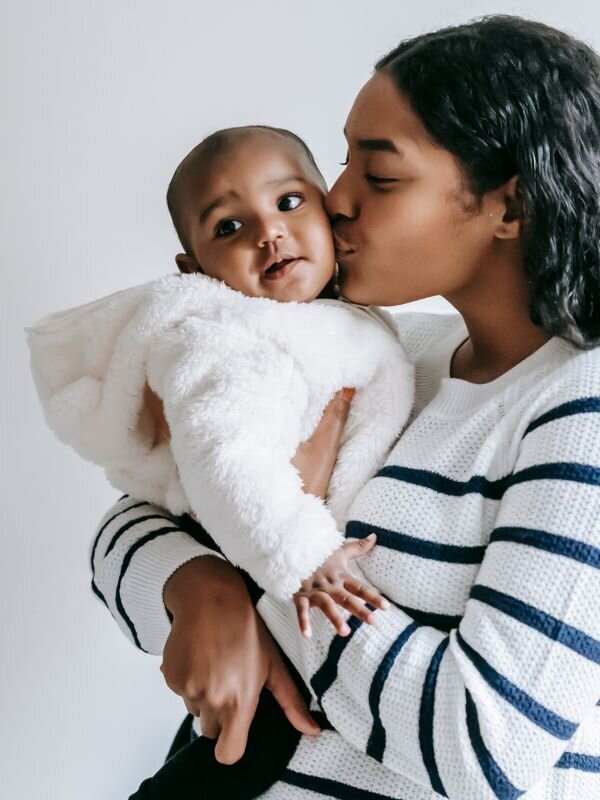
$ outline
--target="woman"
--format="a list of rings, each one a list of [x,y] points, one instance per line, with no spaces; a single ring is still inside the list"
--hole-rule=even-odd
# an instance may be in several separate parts
[[[301,642],[293,607],[261,596],[257,610],[318,701],[330,728],[317,737],[269,636],[237,571],[157,509],[125,498],[106,516],[91,553],[96,582],[118,621],[140,647],[163,655],[164,676],[216,743],[217,761],[230,764],[241,757],[260,691],[266,685],[303,737],[281,777],[263,796],[272,800],[319,795],[344,798],[533,798],[590,798],[600,796],[600,363],[600,60],[587,46],[552,28],[515,18],[495,17],[404,41],[378,63],[374,75],[361,90],[347,119],[348,158],[326,202],[335,227],[343,295],[356,303],[396,305],[441,293],[460,315],[399,315],[399,335],[417,367],[417,397],[412,417],[384,467],[363,489],[353,507],[346,534],[361,541],[375,530],[378,546],[359,562],[364,575],[394,602],[371,627],[349,618],[350,635],[340,637],[314,615],[313,637]],[[308,480],[330,436],[334,414],[326,415],[315,442],[303,454],[303,474]]]

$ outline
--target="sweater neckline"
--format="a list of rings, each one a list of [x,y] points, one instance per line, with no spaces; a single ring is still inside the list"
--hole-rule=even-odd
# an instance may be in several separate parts
[[[468,332],[462,317],[458,316],[456,325],[441,341],[438,357],[434,359],[437,364],[440,381],[439,388],[435,401],[436,406],[447,413],[457,413],[474,407],[497,395],[526,376],[531,377],[546,365],[563,363],[572,353],[574,349],[569,343],[558,337],[553,337],[528,356],[494,380],[484,383],[476,383],[450,376],[450,368],[453,356],[458,347],[468,338]]]

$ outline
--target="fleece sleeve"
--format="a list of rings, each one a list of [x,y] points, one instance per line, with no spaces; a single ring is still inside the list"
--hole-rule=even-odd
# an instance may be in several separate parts
[[[162,399],[171,434],[171,449],[185,493],[192,509],[232,564],[243,567],[263,589],[282,599],[289,598],[344,540],[333,517],[320,498],[303,491],[301,478],[290,461],[301,439],[308,389],[298,363],[277,344],[244,330],[212,324],[191,316],[166,335],[152,354],[148,367],[149,383]],[[200,358],[197,343],[203,344]]]
[[[459,625],[448,632],[419,623],[397,607],[377,613],[373,627],[351,618],[351,635],[344,639],[334,634],[330,625],[316,616],[312,640],[300,642],[292,606],[263,597],[260,610],[285,651],[293,659],[334,727],[353,745],[389,767],[445,797],[461,800],[519,797],[555,768],[574,761],[568,744],[600,697],[600,388],[595,385],[593,396],[566,392],[544,404],[523,433],[513,471],[504,477],[498,517]]]

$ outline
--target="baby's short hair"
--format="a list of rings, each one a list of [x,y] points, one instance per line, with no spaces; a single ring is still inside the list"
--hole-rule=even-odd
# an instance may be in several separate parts
[[[271,134],[282,137],[293,143],[307,160],[323,190],[327,189],[326,183],[307,144],[296,134],[286,129],[263,125],[251,125],[223,129],[210,134],[190,151],[180,163],[176,169],[169,184],[166,197],[168,208],[179,240],[187,255],[194,256],[183,222],[184,218],[183,210],[186,197],[186,188],[191,180],[202,170],[207,168],[215,158],[222,155],[246,139],[258,134]]]

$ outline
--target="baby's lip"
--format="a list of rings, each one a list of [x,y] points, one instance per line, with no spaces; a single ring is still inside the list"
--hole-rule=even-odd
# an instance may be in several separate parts
[[[281,253],[283,254],[278,254],[276,258],[271,258],[267,264],[263,267],[262,272],[263,275],[268,272],[271,268],[276,267],[282,267],[291,261],[300,260],[302,257],[291,254],[285,253]]]

